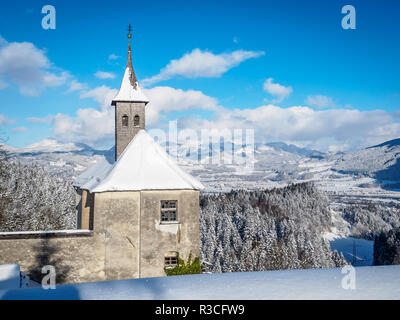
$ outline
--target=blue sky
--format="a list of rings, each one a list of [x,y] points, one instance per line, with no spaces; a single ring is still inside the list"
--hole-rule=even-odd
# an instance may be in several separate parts
[[[211,127],[254,128],[260,142],[281,141],[333,151],[359,148],[399,136],[400,75],[400,2],[394,1],[151,1],[54,1],[2,1],[0,5],[0,89],[0,130],[10,146],[22,147],[49,137],[66,142],[83,142],[100,148],[112,145],[112,110],[106,101],[119,87],[126,63],[127,40],[126,31],[129,22],[134,27],[133,62],[136,73],[151,101],[149,105],[149,127],[164,127],[167,120],[180,119],[180,127],[206,128]],[[56,8],[56,30],[43,30],[41,8],[48,3]],[[356,8],[356,30],[343,30],[341,8],[348,3]],[[22,59],[32,75],[15,67]],[[159,81],[148,80],[160,74]],[[72,90],[71,84],[81,84]],[[161,72],[166,66],[169,72]]]

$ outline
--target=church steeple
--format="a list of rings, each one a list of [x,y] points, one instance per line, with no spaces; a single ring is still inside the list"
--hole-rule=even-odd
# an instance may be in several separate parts
[[[132,28],[130,24],[129,23],[128,32],[129,32],[127,36],[129,40],[128,49],[128,53],[127,68],[129,68],[130,72],[130,82],[132,86],[136,89],[137,85],[137,80],[136,75],[133,68],[132,61],[131,45],[132,33]]]
[[[115,158],[118,159],[126,147],[140,130],[145,130],[145,108],[149,101],[139,86],[132,64],[132,52],[131,48],[132,28],[129,24],[128,32],[128,55],[127,64],[119,92],[112,101],[112,105],[115,106]]]
[[[132,33],[132,28],[129,24],[128,32],[129,30],[128,36],[127,34],[128,40],[128,53],[127,64],[124,75],[119,92],[116,96],[112,101],[112,105],[115,106],[117,102],[143,102],[146,104],[149,102],[148,98],[145,96],[140,87],[133,67],[132,60],[132,52],[131,45]]]

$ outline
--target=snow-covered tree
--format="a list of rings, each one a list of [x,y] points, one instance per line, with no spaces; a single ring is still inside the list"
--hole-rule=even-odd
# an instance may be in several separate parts
[[[346,263],[343,257],[336,252],[331,252],[328,242],[321,235],[332,226],[331,216],[328,199],[325,195],[321,193],[311,184],[296,184],[284,188],[261,191],[249,191],[239,190],[221,194],[205,195],[201,197],[201,212],[200,227],[202,260],[204,268],[209,272],[227,272],[306,268],[316,268],[341,266]]]
[[[374,247],[374,265],[400,265],[400,228],[397,228],[385,233],[383,232],[375,238]]]
[[[37,166],[23,165],[16,161],[11,161],[3,158],[0,162],[0,231],[27,231],[50,230],[71,229],[76,228],[76,215],[74,191],[71,182],[56,176],[49,173],[43,168]]]

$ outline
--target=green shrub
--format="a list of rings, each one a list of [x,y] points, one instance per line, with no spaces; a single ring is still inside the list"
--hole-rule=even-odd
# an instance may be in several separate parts
[[[192,262],[192,254],[190,253],[186,265],[184,261],[184,260],[179,257],[179,254],[178,257],[178,265],[172,268],[167,268],[167,267],[164,269],[167,276],[183,275],[194,274],[201,274],[202,270],[199,257],[194,258]]]

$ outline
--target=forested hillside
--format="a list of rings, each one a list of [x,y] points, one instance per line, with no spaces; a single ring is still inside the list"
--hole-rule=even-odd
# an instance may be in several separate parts
[[[328,207],[328,199],[316,189],[313,185],[304,183],[283,188],[263,191],[234,191],[224,194],[206,195],[201,198],[201,227],[200,227],[203,263],[209,272],[226,272],[306,268],[338,267],[346,262],[335,252],[331,252],[328,242],[323,239],[322,235],[324,231],[328,231],[333,225]]]
[[[352,237],[361,238],[369,240],[373,240],[378,235],[389,231],[396,227],[400,227],[400,205],[397,203],[375,203],[371,201],[365,201],[364,203],[360,203],[343,206],[340,209],[342,217],[349,223]]]
[[[24,165],[16,161],[8,161],[4,159],[0,162],[0,232],[13,231],[30,231],[53,230],[72,229],[76,228],[75,195],[71,182],[49,173],[43,168],[36,166]]]

